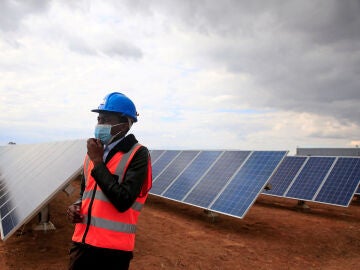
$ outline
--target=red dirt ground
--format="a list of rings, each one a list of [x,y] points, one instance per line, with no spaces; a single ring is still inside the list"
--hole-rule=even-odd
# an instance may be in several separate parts
[[[242,220],[223,215],[211,218],[200,209],[160,198],[150,196],[140,218],[138,229],[136,247],[130,270],[147,269],[222,269],[226,270],[243,269],[342,269],[358,269],[360,262],[360,201],[355,199],[348,208],[338,207],[321,204],[309,203],[311,210],[304,212],[295,208],[297,201],[261,195]],[[31,231],[32,224],[36,224],[37,217],[23,227],[22,233],[13,234],[6,242],[0,242],[0,270],[15,269],[67,269],[68,259],[68,250],[73,229],[73,225],[67,222],[65,213],[68,205],[76,200],[79,186],[78,181],[71,183],[77,189],[70,197],[60,191],[50,203],[51,222],[58,228],[54,231]]]

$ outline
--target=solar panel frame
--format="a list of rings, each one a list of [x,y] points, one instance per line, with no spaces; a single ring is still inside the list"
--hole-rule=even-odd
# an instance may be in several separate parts
[[[358,190],[354,193],[357,195],[360,195],[360,185],[357,189]]]

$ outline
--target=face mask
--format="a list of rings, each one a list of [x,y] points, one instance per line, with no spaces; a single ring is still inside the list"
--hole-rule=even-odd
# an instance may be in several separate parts
[[[100,140],[104,145],[108,145],[114,137],[118,135],[121,131],[116,134],[113,137],[111,134],[111,128],[114,126],[116,126],[122,124],[122,123],[114,125],[107,124],[100,124],[96,125],[94,134],[96,139],[100,139]]]

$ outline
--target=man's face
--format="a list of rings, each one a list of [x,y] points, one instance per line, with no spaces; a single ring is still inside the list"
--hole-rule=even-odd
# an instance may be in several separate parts
[[[118,134],[122,136],[125,135],[128,130],[128,125],[129,125],[127,121],[125,123],[125,119],[122,117],[116,114],[110,113],[99,113],[97,120],[98,124],[106,124],[111,125],[113,126],[111,130],[111,135],[114,135]]]

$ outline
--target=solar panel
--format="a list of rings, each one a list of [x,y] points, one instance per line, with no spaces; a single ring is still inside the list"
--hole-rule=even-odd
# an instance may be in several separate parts
[[[287,153],[286,151],[277,151],[273,152],[269,151],[254,151],[231,179],[229,183],[224,188],[210,206],[210,210],[233,216],[242,218],[254,202],[273,173]]]
[[[152,171],[153,179],[155,179],[170,163],[180,152],[181,151],[173,150],[167,150],[158,157],[152,164]]]
[[[314,201],[341,206],[348,206],[352,199],[354,194],[358,188],[360,181],[360,158],[339,157],[336,162],[328,177],[315,198]]]
[[[299,174],[294,180],[287,192],[286,191],[285,196],[289,198],[293,198],[303,200],[312,200],[312,199],[328,173],[335,160],[335,157],[310,157]]]
[[[0,156],[0,221],[1,237],[4,241],[23,224],[30,220],[50,199],[74,177],[79,174],[82,166],[83,157],[86,152],[86,141],[82,140],[69,141],[28,145],[10,145],[1,147]]]
[[[156,160],[166,151],[164,150],[151,150],[149,151],[150,153],[152,163],[156,162]]]
[[[200,153],[194,160],[179,176],[165,191],[162,195],[167,198],[179,201],[183,200],[184,197],[196,183],[200,179],[216,160],[223,151],[201,151]]]
[[[194,187],[185,197],[183,201],[189,204],[202,207],[207,208],[219,192],[250,154],[250,151],[225,151],[207,172]]]
[[[271,189],[261,192],[264,194],[278,196],[283,196],[285,192],[288,188],[292,181],[296,176],[300,170],[303,166],[307,158],[308,157],[294,156],[286,156],[270,179],[268,183],[271,184]]]
[[[179,176],[179,175],[190,163],[196,156],[200,152],[198,151],[182,151],[166,168],[166,169],[161,172],[153,181],[152,190],[151,188],[152,193],[160,195],[170,184],[174,179]]]

